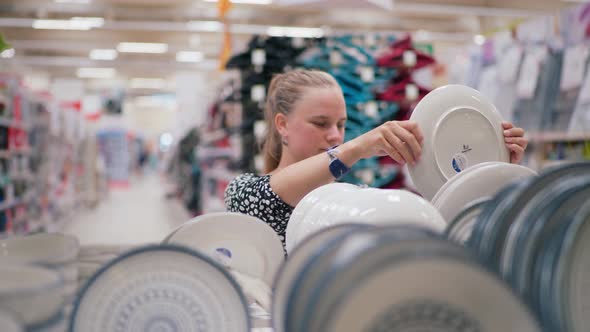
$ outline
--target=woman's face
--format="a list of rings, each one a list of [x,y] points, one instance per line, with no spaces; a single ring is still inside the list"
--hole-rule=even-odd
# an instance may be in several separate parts
[[[343,143],[345,123],[347,119],[345,101],[340,87],[333,87],[331,88],[308,88],[304,90],[302,97],[294,106],[294,108],[286,118],[286,123],[282,134],[287,139],[288,147],[283,147],[295,160],[299,161],[323,152],[335,145]]]

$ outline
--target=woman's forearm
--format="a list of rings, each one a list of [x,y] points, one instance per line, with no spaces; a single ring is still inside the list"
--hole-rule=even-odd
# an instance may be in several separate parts
[[[272,175],[270,182],[272,190],[287,204],[294,206],[308,193],[316,188],[334,181],[335,179],[329,169],[330,159],[326,152],[317,155],[298,162],[288,166]],[[339,152],[337,156],[344,164],[350,167],[360,159],[362,154],[355,140],[352,140],[343,144],[338,147]]]

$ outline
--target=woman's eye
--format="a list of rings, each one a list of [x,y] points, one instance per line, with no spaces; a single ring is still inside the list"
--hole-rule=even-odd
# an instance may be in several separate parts
[[[338,129],[343,129],[345,126],[345,124],[343,123],[341,123],[337,125]]]
[[[324,128],[328,126],[328,124],[326,123],[314,123],[314,125],[318,126],[316,127]]]

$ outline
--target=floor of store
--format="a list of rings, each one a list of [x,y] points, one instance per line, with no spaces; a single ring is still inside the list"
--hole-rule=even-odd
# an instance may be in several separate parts
[[[106,244],[137,245],[160,242],[174,228],[191,218],[187,211],[178,200],[165,198],[166,183],[157,173],[148,173],[142,176],[134,178],[128,188],[117,188],[110,191],[109,196],[93,209],[88,209],[74,215],[71,221],[66,224],[63,232],[77,237],[82,245]]]

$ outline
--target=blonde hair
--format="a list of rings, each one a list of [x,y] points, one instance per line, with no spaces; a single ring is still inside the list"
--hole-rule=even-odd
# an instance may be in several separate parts
[[[264,162],[264,170],[266,174],[276,169],[280,161],[282,154],[282,139],[275,125],[274,117],[279,113],[287,115],[292,111],[296,102],[301,99],[306,88],[323,88],[340,87],[335,79],[329,74],[325,72],[316,70],[296,70],[274,76],[269,86],[265,108],[265,119],[267,126],[267,132],[265,140],[263,144]]]

